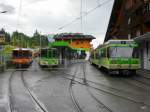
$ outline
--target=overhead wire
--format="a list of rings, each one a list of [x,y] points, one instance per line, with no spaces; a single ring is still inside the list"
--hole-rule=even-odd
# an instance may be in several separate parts
[[[81,32],[83,32],[83,20],[82,16],[83,12],[83,0],[81,0],[81,4],[80,13],[81,20],[80,18],[81,22]]]
[[[64,28],[69,26],[75,22],[82,19],[87,16],[94,11],[99,8],[108,3],[112,1],[113,0],[106,0],[106,1],[100,4],[100,3],[95,7],[92,9],[86,12],[79,17],[76,18],[70,22],[58,28],[58,30],[60,30],[64,29]]]
[[[19,30],[20,26],[20,18],[22,10],[22,0],[19,0],[19,8],[17,21],[17,32]],[[20,45],[19,45],[21,48],[22,39],[20,36]]]

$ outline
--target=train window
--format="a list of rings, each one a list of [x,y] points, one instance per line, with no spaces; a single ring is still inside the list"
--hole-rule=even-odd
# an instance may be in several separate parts
[[[109,49],[109,53],[111,58],[121,58],[119,57],[127,58],[131,58],[133,53],[133,48],[131,47],[112,47],[110,48]]]
[[[17,51],[13,51],[13,57],[19,57],[19,56]]]
[[[94,54],[92,54],[92,58],[94,58]]]
[[[41,53],[41,57],[46,57],[47,55],[47,50],[42,50]]]
[[[47,53],[47,57],[52,57],[53,55],[53,51],[52,50],[48,50]]]
[[[109,48],[109,56],[112,57],[110,58],[117,57],[117,48],[116,47],[113,47]]]
[[[104,57],[104,50],[100,50],[99,53],[99,57],[101,57],[99,58]]]
[[[59,51],[55,50],[53,52],[53,57],[58,57],[58,52]]]
[[[106,57],[106,49],[102,49],[104,50],[101,50],[101,57],[104,57],[102,58]]]
[[[32,57],[32,53],[29,51],[13,51],[13,57],[17,58],[21,58],[20,57],[22,58],[27,57]]]
[[[97,52],[96,55],[96,59],[100,58],[99,57]]]
[[[22,53],[22,57],[31,57],[33,55],[29,52],[31,51],[23,51]]]
[[[109,48],[105,49],[107,50],[107,58],[109,58],[110,57]]]

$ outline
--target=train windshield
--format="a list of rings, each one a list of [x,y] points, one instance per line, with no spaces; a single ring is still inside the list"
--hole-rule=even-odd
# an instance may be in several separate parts
[[[41,53],[41,57],[47,57],[47,54],[48,50],[42,50]]]
[[[42,50],[41,53],[41,57],[47,57],[45,58],[51,57],[55,57],[53,58],[58,57],[58,53],[57,50]]]
[[[132,58],[133,56],[133,48],[131,47],[113,47],[109,48],[109,57],[112,58]]]
[[[52,53],[52,57],[57,58],[58,56],[58,51],[57,50],[53,50]]]
[[[48,54],[48,58],[49,57],[55,58],[58,57],[58,53],[57,50],[49,50]]]
[[[32,57],[32,53],[31,55],[30,51],[13,51],[13,57],[18,58],[28,58]]]

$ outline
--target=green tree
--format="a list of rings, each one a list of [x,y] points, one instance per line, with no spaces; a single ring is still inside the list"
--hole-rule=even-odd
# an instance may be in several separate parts
[[[23,33],[21,33],[17,31],[15,31],[14,33],[13,31],[11,42],[12,40],[12,43],[14,46],[27,48],[27,47],[31,47],[31,43],[30,45],[31,41],[31,37],[30,37]]]
[[[41,45],[41,47],[47,47],[48,45],[48,40],[46,36],[42,35],[36,30],[35,33],[34,32],[31,42],[33,43],[31,45],[33,48],[40,47],[40,43]]]

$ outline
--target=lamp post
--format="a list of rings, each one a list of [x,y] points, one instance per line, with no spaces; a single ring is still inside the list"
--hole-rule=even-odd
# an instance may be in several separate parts
[[[0,13],[7,13],[7,11],[0,11]]]

